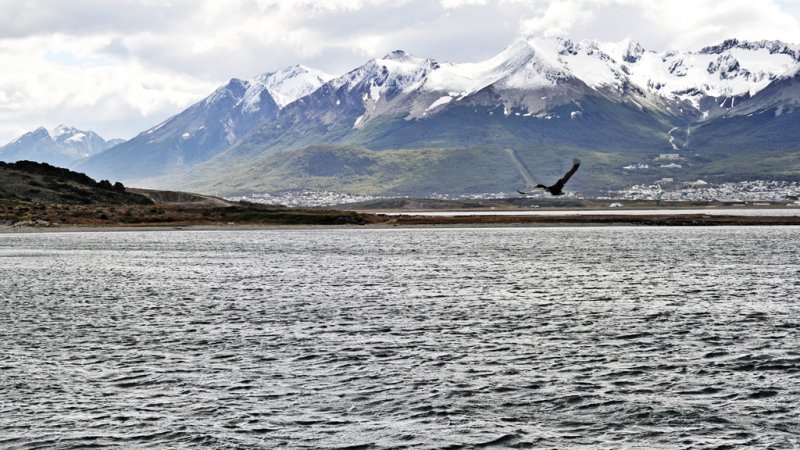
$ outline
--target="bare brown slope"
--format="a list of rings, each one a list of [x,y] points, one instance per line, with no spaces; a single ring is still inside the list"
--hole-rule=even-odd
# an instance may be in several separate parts
[[[191,207],[228,207],[233,206],[237,203],[228,201],[218,197],[186,192],[155,190],[135,188],[127,188],[127,191],[142,195],[148,198],[157,204],[162,204],[181,205]]]

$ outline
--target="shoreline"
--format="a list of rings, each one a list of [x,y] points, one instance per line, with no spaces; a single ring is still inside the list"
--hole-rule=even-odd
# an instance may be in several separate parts
[[[79,225],[71,224],[43,226],[24,226],[0,225],[0,234],[50,233],[65,232],[120,232],[143,231],[217,231],[351,229],[435,228],[474,228],[519,227],[545,228],[562,227],[682,227],[705,226],[800,226],[800,216],[736,216],[699,214],[627,215],[593,214],[588,215],[516,216],[473,215],[469,216],[430,216],[424,215],[370,216],[366,224],[292,224],[270,223],[216,223],[178,222],[168,225],[163,223],[155,224],[144,223],[138,224]]]

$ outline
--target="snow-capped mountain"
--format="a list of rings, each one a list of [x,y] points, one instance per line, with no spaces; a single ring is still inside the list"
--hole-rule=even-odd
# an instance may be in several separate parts
[[[426,113],[455,101],[463,100],[490,87],[496,93],[501,93],[503,106],[508,110],[518,108],[531,115],[546,113],[548,109],[571,101],[577,92],[565,92],[557,87],[571,85],[578,91],[582,90],[581,84],[610,98],[633,101],[650,108],[669,108],[674,101],[686,102],[706,118],[721,114],[730,109],[740,99],[752,97],[775,80],[797,68],[800,63],[800,46],[774,41],[751,42],[732,39],[696,52],[672,52],[659,53],[645,50],[640,44],[629,39],[616,43],[604,43],[590,40],[578,42],[560,38],[552,39],[534,37],[520,39],[496,56],[478,63],[452,64],[437,64],[423,82],[404,86],[406,92],[419,87],[421,91],[446,93],[425,108]],[[552,97],[537,96],[537,94],[550,92]],[[415,118],[420,111],[409,111]]]
[[[512,113],[541,118],[551,116],[548,112],[559,106],[573,104],[576,114],[582,113],[582,106],[576,100],[587,95],[603,97],[616,102],[629,102],[639,108],[667,109],[673,99],[664,98],[637,85],[632,80],[625,66],[603,51],[599,43],[592,41],[577,43],[564,39],[524,38],[517,41],[495,57],[478,63],[454,64],[443,64],[438,72],[433,74],[424,86],[426,90],[449,93],[425,109],[428,113],[440,106],[460,101],[487,106],[503,106],[505,116]]]
[[[753,42],[730,39],[719,45],[704,48],[697,52],[674,52],[658,53],[646,51],[637,44],[629,42],[628,46],[617,44],[604,44],[606,51],[614,57],[625,61],[624,69],[634,83],[643,88],[656,92],[665,97],[685,100],[702,113],[704,119],[722,114],[729,110],[740,100],[754,96],[783,74],[800,65],[800,46],[787,44],[777,41],[763,41]]]
[[[342,102],[363,107],[363,112],[352,125],[357,128],[362,127],[370,118],[393,112],[403,107],[413,111],[419,102],[419,98],[409,98],[410,94],[420,89],[427,77],[439,67],[438,63],[430,59],[417,58],[397,49],[380,59],[372,60],[355,70],[330,82],[331,91],[335,92],[336,106],[340,106]]]
[[[21,160],[28,160],[47,163],[58,166],[69,166],[80,160],[99,153],[123,141],[116,139],[107,141],[92,131],[85,131],[63,125],[59,125],[50,131],[42,127],[27,133],[0,148],[0,161],[13,162]]]
[[[442,70],[431,77],[438,90],[454,89],[462,98],[490,85],[501,91],[515,90],[528,92],[555,87],[571,80],[579,80],[594,91],[617,92],[656,108],[666,107],[661,100],[686,102],[706,118],[723,112],[735,104],[736,98],[751,97],[800,63],[800,46],[774,41],[753,42],[733,40],[695,52],[672,52],[659,53],[645,50],[640,44],[629,39],[616,43],[604,43],[590,40],[575,42],[565,39],[524,38],[517,41],[499,55],[486,61],[474,64],[442,65]],[[515,106],[525,106],[534,115],[554,105],[553,99],[534,98]]]
[[[437,120],[465,109],[486,109],[485,113],[544,120],[571,120],[610,117],[609,109],[628,109],[627,114],[651,116],[625,120],[674,120],[680,126],[738,112],[734,106],[754,97],[772,83],[800,65],[800,46],[774,41],[755,42],[732,40],[696,51],[656,53],[629,39],[616,43],[606,43],[590,40],[577,42],[560,38],[523,37],[495,56],[476,63],[442,63],[429,59],[414,57],[400,50],[370,61],[350,72],[330,81],[317,90],[286,107],[277,118],[265,122],[258,131],[235,147],[249,152],[274,146],[284,148],[319,143],[351,142],[374,147],[429,147],[416,136],[396,132],[410,126],[397,122],[393,130],[387,121],[431,121],[423,128],[432,128]],[[596,126],[621,127],[625,124],[600,124]],[[529,129],[541,128],[540,124],[529,122]],[[373,127],[381,127],[380,131],[368,132]],[[452,140],[443,144],[462,145]],[[446,127],[459,126],[449,122]]]
[[[160,174],[177,168],[189,166],[206,160],[225,150],[259,124],[268,119],[274,118],[282,107],[311,92],[330,79],[329,75],[301,66],[293,66],[280,71],[262,74],[251,80],[234,78],[207,97],[178,114],[149,129],[110,151],[84,161],[77,168],[93,174],[99,174],[116,179],[126,179]]]
[[[633,101],[643,107],[665,109],[676,106],[674,102],[686,102],[706,119],[723,113],[742,99],[752,97],[775,80],[797,68],[800,63],[800,46],[774,41],[753,42],[733,40],[695,52],[671,52],[659,53],[645,50],[641,45],[629,39],[616,43],[603,43],[589,40],[578,42],[559,38],[551,39],[532,37],[518,40],[498,55],[482,62],[457,64],[436,62],[411,57],[398,51],[381,60],[374,60],[342,78],[332,81],[332,86],[350,83],[354,74],[365,77],[364,73],[372,73],[373,79],[397,79],[391,86],[396,97],[416,92],[422,98],[406,111],[413,118],[429,115],[449,105],[466,100],[490,89],[495,96],[490,101],[502,103],[507,113],[515,109],[524,114],[546,116],[548,109],[572,102],[576,97],[590,93],[621,101]],[[377,82],[369,86],[369,95],[363,97],[367,120],[374,109]],[[422,100],[430,100],[435,93],[442,94],[427,104]]]
[[[489,135],[480,136],[480,128],[462,129],[466,124],[482,115],[514,116],[530,120],[497,125],[511,126],[522,131],[506,131],[529,139],[542,125],[533,121],[557,118],[576,119],[595,111],[595,117],[603,119],[600,103],[621,105],[639,118],[629,118],[632,126],[643,121],[655,121],[646,114],[686,115],[681,99],[661,96],[657,90],[643,88],[634,83],[623,65],[606,53],[594,42],[576,43],[561,39],[526,38],[519,40],[495,57],[476,63],[453,64],[415,57],[399,50],[370,61],[346,74],[331,80],[315,91],[286,106],[276,118],[264,122],[259,129],[234,146],[232,154],[251,153],[277,148],[297,148],[305,145],[323,143],[355,143],[374,148],[413,148],[472,144],[493,145]],[[618,117],[604,114],[613,123],[594,125],[604,127],[613,126]],[[414,132],[419,127],[431,130],[424,133]],[[463,114],[471,114],[473,119],[466,119]],[[438,126],[444,129],[433,132]]]
[[[395,51],[382,58],[374,59],[342,76],[332,79],[310,94],[287,106],[282,113],[288,119],[301,123],[329,125],[347,120],[351,126],[357,128],[368,122],[370,118],[414,109],[419,98],[408,95],[419,89],[429,74],[437,68],[438,64],[434,60],[417,58],[401,51]]]

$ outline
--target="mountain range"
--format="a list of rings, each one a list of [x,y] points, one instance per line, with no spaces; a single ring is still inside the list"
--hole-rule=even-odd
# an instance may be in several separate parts
[[[247,81],[234,79],[197,104],[127,142],[84,159],[74,167],[98,178],[142,180],[148,185],[223,194],[308,188],[333,189],[355,193],[414,194],[508,191],[559,176],[575,156],[586,161],[570,187],[588,192],[668,177],[676,179],[800,178],[800,115],[795,112],[800,102],[800,46],[776,41],[741,41],[734,39],[691,52],[653,52],[630,40],[615,43],[522,37],[496,56],[477,63],[446,63],[395,51],[335,78],[299,65]]]
[[[36,162],[44,162],[59,166],[69,166],[82,159],[91,157],[124,141],[119,139],[112,139],[107,141],[92,131],[84,131],[63,125],[59,125],[50,131],[42,127],[23,135],[6,145],[0,148],[0,161],[13,162],[21,160],[28,160]]]

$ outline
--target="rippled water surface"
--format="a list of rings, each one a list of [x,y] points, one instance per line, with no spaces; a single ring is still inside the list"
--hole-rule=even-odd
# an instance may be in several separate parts
[[[0,234],[0,447],[32,448],[103,447],[210,448],[386,448],[573,447],[702,448],[729,445],[782,448],[800,447],[800,243],[800,228],[631,228],[357,229]]]
[[[800,216],[800,208],[792,208],[709,208],[655,209],[542,209],[502,210],[466,210],[432,211],[425,210],[413,211],[384,211],[383,214],[392,215],[419,215],[439,217],[478,216],[590,216],[595,215],[610,216],[626,216],[641,215],[645,216],[664,215],[700,215],[746,217],[760,216],[765,217],[789,217]]]

